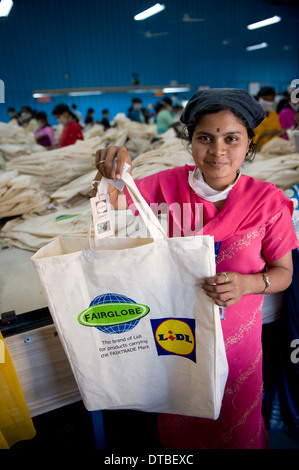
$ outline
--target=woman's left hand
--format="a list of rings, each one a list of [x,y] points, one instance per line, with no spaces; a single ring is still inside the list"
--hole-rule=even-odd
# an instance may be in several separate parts
[[[242,296],[246,293],[244,284],[246,280],[243,280],[244,276],[236,272],[224,272],[220,273],[217,273],[217,275],[210,277],[201,279],[199,283],[200,287],[204,290],[208,297],[212,299],[216,305],[223,307],[227,307],[232,305],[238,302]]]

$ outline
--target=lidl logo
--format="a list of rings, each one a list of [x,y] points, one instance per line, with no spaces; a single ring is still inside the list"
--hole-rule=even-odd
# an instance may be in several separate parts
[[[163,319],[155,319],[151,320],[152,327],[156,345],[158,355],[172,355],[172,354],[186,357],[196,362],[195,328],[195,319],[175,318],[165,318]]]
[[[96,208],[97,214],[103,214],[108,211],[107,203],[105,199],[103,199],[101,200],[96,202]]]
[[[139,322],[139,320],[149,313],[150,309],[146,305],[137,303],[133,300],[123,295],[114,293],[108,293],[97,296],[93,299],[88,308],[81,312],[78,317],[78,321],[82,326],[95,327],[104,332],[110,334],[118,334],[133,329]]]

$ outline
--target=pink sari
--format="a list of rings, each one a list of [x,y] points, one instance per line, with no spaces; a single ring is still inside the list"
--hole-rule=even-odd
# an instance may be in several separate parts
[[[267,183],[242,175],[231,191],[221,211],[217,210],[214,204],[203,200],[189,187],[188,174],[195,168],[187,165],[169,170],[135,181],[140,191],[149,204],[166,202],[169,207],[174,203],[190,203],[191,229],[195,224],[195,217],[192,209],[198,202],[203,204],[203,234],[213,235],[216,242],[221,242],[216,264],[217,272],[234,271],[244,274],[263,272],[267,261],[280,259],[299,244],[291,221],[292,203],[284,194],[271,183]],[[158,423],[161,442],[166,449],[240,449],[251,448],[260,449],[269,446],[261,412],[263,390],[261,333],[263,295],[247,295],[242,297],[238,303],[226,309],[222,326],[229,368],[229,374],[225,390],[220,417],[215,421],[207,419],[173,415],[160,414]],[[175,212],[170,217],[170,225],[181,226],[181,221]],[[127,194],[128,204],[132,204],[131,197]],[[189,234],[181,230],[183,236]]]

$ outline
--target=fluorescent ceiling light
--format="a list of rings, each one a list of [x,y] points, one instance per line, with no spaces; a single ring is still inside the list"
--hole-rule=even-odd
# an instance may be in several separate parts
[[[41,93],[35,93],[31,96],[33,96],[33,98],[40,98],[48,96],[48,95]]]
[[[104,92],[100,91],[96,91],[96,90],[94,91],[85,91],[69,92],[68,95],[71,96],[81,96],[96,95],[100,95]]]
[[[6,17],[8,16],[13,5],[13,1],[11,0],[1,0],[0,3],[0,17]]]
[[[134,19],[137,21],[143,20],[164,10],[165,9],[165,5],[158,3],[153,6],[142,12],[134,16]]]
[[[164,89],[163,87],[163,92],[166,93],[172,93],[188,91],[191,89],[188,87],[165,87]]]
[[[173,85],[169,85],[163,85],[141,86],[137,86],[105,87],[81,88],[74,88],[38,90],[33,90],[31,95],[35,98],[40,98],[52,96],[63,96],[61,95],[76,96],[100,95],[106,93],[155,93],[159,91],[169,92],[190,91],[190,84],[179,84]]]
[[[247,46],[246,49],[247,51],[251,51],[264,48],[268,47],[268,44],[265,42],[261,42],[263,43],[256,44],[251,46]]]
[[[281,17],[277,16],[273,16],[273,17],[267,19],[251,24],[247,26],[247,29],[251,30],[267,26],[281,21]]]

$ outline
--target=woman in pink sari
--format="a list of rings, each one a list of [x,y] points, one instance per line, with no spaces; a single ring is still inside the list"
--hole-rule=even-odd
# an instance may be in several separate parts
[[[261,412],[263,390],[261,333],[263,295],[284,290],[291,284],[292,274],[291,250],[299,245],[291,220],[292,202],[272,184],[259,181],[241,174],[239,170],[252,149],[253,129],[264,119],[264,113],[260,105],[244,90],[213,89],[199,91],[191,98],[182,115],[181,120],[187,128],[195,166],[185,166],[164,171],[135,181],[141,193],[149,204],[166,203],[170,208],[173,203],[182,205],[188,203],[192,209],[196,203],[203,203],[203,234],[213,235],[215,239],[217,275],[210,278],[200,280],[202,288],[215,303],[226,309],[222,325],[229,368],[229,374],[224,394],[220,416],[215,420],[164,414],[159,414],[158,423],[161,442],[165,449],[223,449],[268,448],[267,435]],[[117,180],[125,162],[132,164],[129,155],[124,147],[118,148],[113,147],[97,152],[96,163],[100,175]],[[169,210],[169,236],[186,236],[191,234],[184,230],[179,215]],[[111,185],[109,190],[112,204],[118,208],[118,191]],[[191,223],[190,227],[196,235],[195,214],[190,210]],[[117,156],[117,170],[113,171],[113,160]],[[129,194],[125,190],[128,205],[132,204]]]

